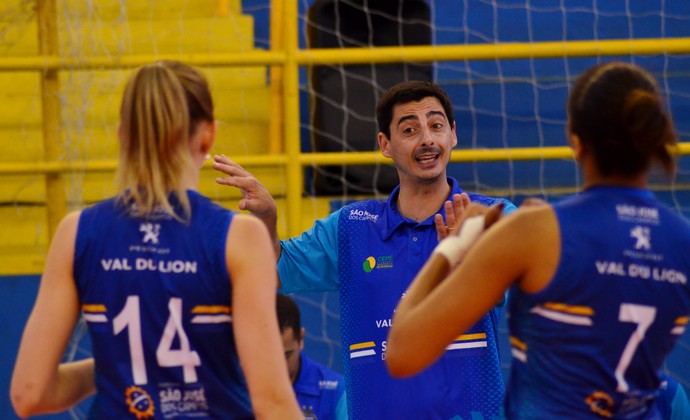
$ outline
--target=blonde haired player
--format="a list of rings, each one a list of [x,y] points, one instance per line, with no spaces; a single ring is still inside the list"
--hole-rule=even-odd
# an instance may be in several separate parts
[[[185,416],[220,418],[298,418],[302,417],[289,382],[275,312],[276,274],[271,240],[263,223],[254,217],[225,210],[197,192],[200,169],[214,141],[216,129],[211,92],[201,72],[180,62],[162,61],[138,69],[127,84],[121,106],[120,137],[119,195],[66,217],[61,223],[50,248],[37,299],[23,336],[11,383],[11,400],[20,417],[66,410],[97,390],[90,418],[167,418]],[[88,324],[94,358],[65,364],[60,362],[81,310]]]

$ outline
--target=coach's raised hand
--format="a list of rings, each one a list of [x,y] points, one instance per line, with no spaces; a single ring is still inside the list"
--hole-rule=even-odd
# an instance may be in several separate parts
[[[280,250],[277,233],[277,209],[275,201],[267,189],[255,176],[233,160],[224,155],[215,155],[214,158],[213,168],[229,176],[223,177],[217,177],[215,181],[219,184],[238,188],[242,193],[243,198],[238,203],[239,209],[248,211],[255,216],[262,220],[267,227],[273,239],[277,254],[278,256]]]
[[[441,213],[437,213],[434,217],[434,221],[437,233],[438,239],[440,241],[447,237],[453,229],[457,227],[460,220],[466,208],[470,203],[470,199],[467,193],[453,194],[452,201],[448,200],[444,203],[445,219]]]

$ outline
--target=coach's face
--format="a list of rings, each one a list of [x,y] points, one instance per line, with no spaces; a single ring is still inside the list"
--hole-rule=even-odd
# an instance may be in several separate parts
[[[398,171],[401,183],[408,181],[424,182],[433,181],[446,176],[446,169],[453,147],[457,145],[455,126],[450,124],[439,100],[434,97],[427,97],[419,101],[414,101],[394,106],[390,129],[391,136],[390,140],[381,132],[378,136],[378,142],[383,155],[392,159]]]

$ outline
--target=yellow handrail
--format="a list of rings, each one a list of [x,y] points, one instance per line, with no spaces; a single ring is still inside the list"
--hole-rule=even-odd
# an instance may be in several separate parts
[[[462,150],[452,150],[450,161],[455,163],[460,162],[485,162],[510,160],[515,161],[573,159],[571,148],[563,146],[550,147],[497,148]],[[60,173],[72,171],[89,172],[105,172],[114,171],[118,164],[117,160],[90,160],[86,161],[16,163],[0,163],[0,175],[22,175]],[[382,156],[377,150],[364,152],[302,153],[295,158],[300,167],[305,167],[315,165],[351,165],[374,164],[392,164],[391,160]],[[259,155],[231,156],[234,161],[247,168],[286,166],[290,158],[285,154],[264,154]],[[669,149],[676,155],[690,155],[690,142],[685,142]],[[211,162],[204,164],[204,169],[211,169]]]
[[[406,61],[420,62],[464,60],[510,59],[611,56],[690,53],[690,37],[680,38],[576,41],[521,43],[383,47],[369,47],[338,49],[317,49],[293,50],[294,60],[299,66],[331,64],[386,63]],[[31,57],[0,57],[0,71],[19,71],[52,69],[77,70],[131,68],[162,59],[172,59],[181,60],[193,65],[211,67],[266,65],[286,65],[288,52],[284,51],[272,51],[256,50],[239,53],[199,54],[176,54],[113,56],[63,57],[48,55],[42,55]]]
[[[191,54],[142,54],[123,56],[107,56],[61,57],[54,55],[46,54],[30,57],[0,57],[0,71],[62,70],[108,70],[139,67],[157,60],[180,60],[192,65],[207,67],[249,66],[285,64],[285,52],[279,52],[259,50],[254,50],[239,53]]]
[[[678,54],[690,52],[690,38],[666,38],[664,39],[641,39],[543,42],[527,43],[512,43],[453,45],[416,46],[380,47],[368,47],[337,49],[311,49],[298,51],[297,60],[302,65],[374,63],[391,63],[405,61],[418,62],[470,60],[545,58],[605,56],[663,54]]]

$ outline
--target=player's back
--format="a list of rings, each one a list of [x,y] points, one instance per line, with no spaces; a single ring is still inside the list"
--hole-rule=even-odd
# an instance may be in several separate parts
[[[556,273],[547,288],[535,294],[525,294],[514,286],[510,302],[511,343],[514,360],[506,407],[509,417],[552,418],[556,416],[637,418],[652,414],[648,412],[659,385],[658,373],[664,360],[685,328],[690,310],[690,287],[686,281],[690,270],[690,228],[684,219],[657,201],[649,191],[631,188],[596,187],[554,205],[560,229],[561,243],[560,261]]]
[[[75,251],[75,276],[84,315],[89,328],[96,365],[97,395],[91,413],[92,418],[121,418],[134,414],[137,418],[193,416],[210,416],[214,418],[232,418],[252,417],[249,396],[239,364],[232,329],[231,297],[232,292],[225,259],[225,242],[233,214],[195,192],[189,191],[192,218],[187,224],[178,221],[162,212],[143,219],[126,212],[111,199],[84,210],[80,218]]]

